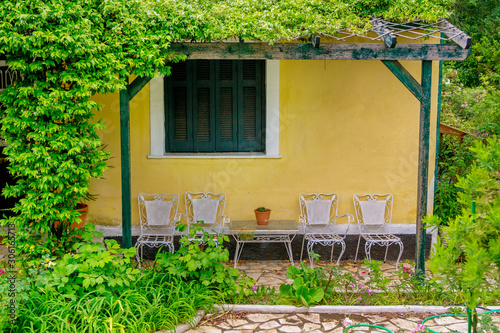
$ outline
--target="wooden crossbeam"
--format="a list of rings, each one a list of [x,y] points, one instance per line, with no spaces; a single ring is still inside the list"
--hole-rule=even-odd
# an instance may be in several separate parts
[[[469,54],[471,50],[463,49],[459,45],[444,44],[398,44],[393,48],[388,48],[384,43],[323,43],[316,48],[310,43],[278,43],[271,45],[267,43],[215,43],[173,43],[170,48],[171,51],[186,55],[188,59],[267,59],[284,60],[289,59],[334,60],[464,60]]]
[[[471,45],[472,41],[471,37],[469,36],[446,20],[443,20],[440,24],[440,29],[442,29],[444,34],[449,38],[455,42],[457,44],[464,49],[469,49]]]
[[[422,101],[423,92],[421,84],[417,80],[397,61],[382,61],[391,71],[412,93],[419,101]]]
[[[320,44],[320,41],[321,37],[316,35],[311,35],[311,41],[314,48],[319,48]]]
[[[384,25],[385,21],[381,19],[374,19],[372,22],[373,31],[379,35],[387,46],[387,47],[392,48],[396,47],[397,41],[397,36],[392,33],[390,29],[389,29]]]

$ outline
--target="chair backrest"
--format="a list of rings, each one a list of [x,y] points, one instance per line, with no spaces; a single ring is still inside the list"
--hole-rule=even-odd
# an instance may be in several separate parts
[[[334,193],[327,194],[323,193],[318,194],[314,193],[307,194],[302,192],[299,196],[300,216],[298,220],[307,226],[332,225],[336,224],[336,218],[339,198],[338,194]]]
[[[213,225],[222,225],[225,206],[226,196],[224,193],[213,193],[209,192],[205,193],[201,192],[186,192],[185,196],[186,212],[188,227],[194,224],[198,224],[198,221],[203,221],[205,225],[209,227]]]
[[[176,222],[175,218],[177,214],[179,198],[177,194],[152,194],[140,193],[138,196],[139,214],[141,229],[141,234],[148,233],[165,233],[166,229],[172,232]]]
[[[366,194],[362,195],[358,194],[354,194],[353,197],[356,219],[361,233],[390,233],[390,226],[392,218],[393,196],[389,193],[387,194]]]

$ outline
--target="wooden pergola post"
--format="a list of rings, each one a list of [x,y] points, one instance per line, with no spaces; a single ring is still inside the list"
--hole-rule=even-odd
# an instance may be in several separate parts
[[[122,247],[127,248],[132,247],[131,219],[131,171],[130,148],[130,122],[129,101],[152,79],[148,77],[137,77],[132,83],[128,85],[126,89],[120,91],[120,126],[121,170],[122,202]]]

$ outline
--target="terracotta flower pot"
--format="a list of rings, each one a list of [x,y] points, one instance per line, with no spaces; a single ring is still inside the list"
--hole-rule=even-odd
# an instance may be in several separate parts
[[[84,227],[86,220],[87,215],[88,213],[88,209],[89,209],[87,204],[79,203],[78,202],[76,212],[77,210],[80,214],[80,218],[81,222],[75,221],[71,224],[70,228],[71,230],[76,229],[80,229]],[[53,233],[57,234],[63,232],[60,229],[58,233],[58,229],[62,228],[60,226],[60,222],[58,221],[54,221],[53,225],[52,230]]]
[[[259,225],[267,225],[269,221],[270,217],[271,210],[266,210],[268,211],[261,212],[256,209],[254,210],[258,226]]]

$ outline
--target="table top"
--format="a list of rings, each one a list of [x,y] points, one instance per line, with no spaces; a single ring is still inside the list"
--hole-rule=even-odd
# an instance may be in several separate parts
[[[242,233],[247,233],[252,232],[256,233],[263,232],[261,233],[272,232],[285,232],[283,233],[298,232],[298,225],[296,220],[269,220],[268,225],[258,225],[256,220],[230,220],[230,232],[235,233],[239,232]]]

